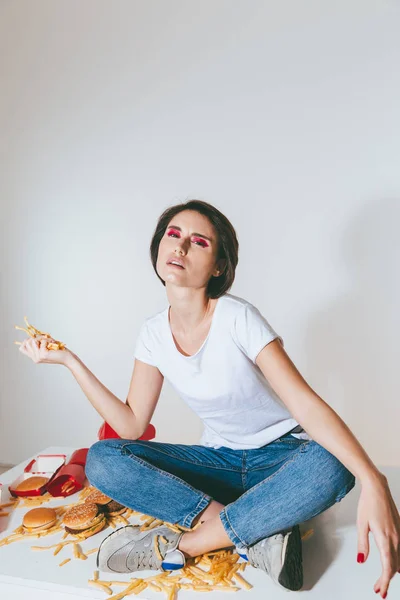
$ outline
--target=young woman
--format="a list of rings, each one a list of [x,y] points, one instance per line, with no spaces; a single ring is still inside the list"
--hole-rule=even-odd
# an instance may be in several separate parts
[[[165,209],[158,221],[149,249],[154,270],[166,289],[169,304],[166,309],[144,320],[137,340],[134,366],[127,402],[123,403],[98,380],[71,350],[47,351],[47,339],[27,339],[19,348],[36,362],[62,363],[69,368],[93,406],[122,438],[97,442],[89,450],[86,471],[90,483],[125,506],[173,524],[196,529],[181,534],[164,525],[145,533],[132,526],[121,528],[103,540],[97,558],[101,571],[128,572],[144,569],[174,569],[183,567],[186,558],[233,545],[254,566],[265,570],[276,584],[290,590],[300,590],[303,580],[299,524],[323,512],[344,497],[354,487],[356,477],[362,486],[357,515],[358,539],[358,562],[366,561],[369,551],[368,533],[372,531],[381,556],[382,572],[373,589],[385,599],[391,578],[400,568],[400,518],[385,476],[378,470],[344,422],[306,382],[284,350],[284,342],[258,310],[245,299],[229,294],[238,261],[238,242],[233,226],[221,212],[206,202],[194,200]],[[199,445],[173,444],[139,440],[148,426],[159,398],[165,376],[204,422],[204,432]]]

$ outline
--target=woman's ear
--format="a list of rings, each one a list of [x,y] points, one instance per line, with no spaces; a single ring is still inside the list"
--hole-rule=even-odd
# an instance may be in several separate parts
[[[219,277],[224,271],[226,266],[226,262],[228,262],[224,259],[220,259],[217,263],[217,266],[215,271],[214,274],[215,277]]]

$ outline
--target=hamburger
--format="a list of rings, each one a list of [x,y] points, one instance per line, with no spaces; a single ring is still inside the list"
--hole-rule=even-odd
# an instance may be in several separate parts
[[[24,531],[28,533],[35,533],[47,530],[57,523],[57,514],[55,510],[51,508],[34,508],[26,513],[23,518],[22,526]]]
[[[17,491],[24,491],[37,490],[43,486],[49,481],[49,477],[39,476],[33,476],[26,479],[19,483],[15,489]]]
[[[63,523],[66,532],[73,534],[79,534],[84,533],[85,537],[89,537],[101,531],[107,524],[105,516],[98,508],[97,504],[84,502],[85,503],[73,506],[64,514]]]
[[[95,503],[103,513],[107,516],[113,516],[121,514],[126,510],[126,507],[104,494],[99,490],[96,489],[88,495],[85,501],[91,503]]]

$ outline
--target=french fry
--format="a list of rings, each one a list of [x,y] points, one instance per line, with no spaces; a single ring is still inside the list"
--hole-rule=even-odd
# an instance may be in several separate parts
[[[301,536],[301,540],[304,541],[305,541],[311,537],[314,533],[314,528],[313,530],[312,528],[308,530]]]
[[[104,591],[109,595],[112,595],[112,591],[110,587],[98,582],[98,581],[89,580],[88,583],[93,586]]]
[[[100,582],[98,583],[102,583],[109,586],[120,586],[125,587],[130,583],[126,581],[112,580],[108,581],[104,580],[97,580],[95,580]]]
[[[118,515],[118,520],[124,524],[125,525],[129,525],[129,521],[121,515]]]
[[[94,548],[86,552],[87,557],[88,556],[98,551],[98,548]]]
[[[136,595],[140,593],[146,589],[147,587],[147,583],[148,582],[144,581],[143,582],[138,585],[137,585],[131,590],[134,592],[132,593]],[[130,591],[127,593],[131,593],[131,591]]]
[[[66,558],[66,559],[62,561],[59,565],[59,567],[61,567],[65,565],[66,564],[72,560],[70,558]]]
[[[163,525],[163,521],[158,519],[154,519],[146,528],[146,530],[148,530],[152,529],[161,525]],[[146,523],[145,524],[146,526]]]
[[[172,524],[168,523],[164,523],[167,527],[173,531],[178,532],[176,533],[181,533],[181,530],[179,528]]]
[[[121,600],[125,596],[131,593],[142,584],[143,580],[144,579],[137,579],[126,587],[125,590],[124,590],[117,594],[113,596],[111,600]],[[145,588],[147,585],[146,583]]]
[[[154,548],[157,556],[160,561],[164,560],[163,559],[163,558],[160,551],[159,544],[158,539],[159,541],[159,536],[157,535],[154,540]]]
[[[49,546],[31,546],[31,549],[34,550],[46,550],[54,548],[57,548],[59,545],[64,546],[74,543],[73,539],[68,541],[60,542],[58,544],[54,544]]]
[[[148,587],[152,590],[157,592],[161,592],[162,590],[162,588],[154,582],[148,581]]]
[[[6,502],[8,503],[4,503],[0,504],[0,510],[1,510],[5,508],[12,507],[10,506],[14,507],[14,502]]]
[[[236,572],[232,575],[232,580],[233,578],[236,582],[241,584],[245,589],[252,589],[253,587],[250,583],[246,581],[243,577]]]
[[[55,549],[53,553],[54,557],[55,556],[62,550],[63,546],[62,544],[59,544]]]
[[[175,598],[176,592],[176,588],[177,590],[176,584],[173,584],[170,588],[170,589],[167,596],[167,600],[174,600]]]
[[[9,516],[9,512],[4,511],[0,511],[0,517],[4,517]]]
[[[22,525],[21,525],[15,529],[14,532],[15,534],[19,534],[24,532],[24,529]]]
[[[211,590],[227,591],[231,592],[235,592],[240,590],[240,588],[235,586],[226,586],[214,585],[210,585],[209,588]]]

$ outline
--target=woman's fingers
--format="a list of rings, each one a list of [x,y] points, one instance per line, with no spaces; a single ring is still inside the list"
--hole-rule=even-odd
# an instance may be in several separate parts
[[[366,561],[368,557],[369,553],[369,539],[368,535],[369,533],[369,526],[367,521],[362,521],[364,522],[358,524],[358,543],[357,562],[362,563]]]
[[[38,362],[39,358],[40,341],[35,338],[27,338],[20,344],[19,350],[24,354],[30,357],[34,362]]]
[[[388,536],[378,544],[377,544],[380,552],[382,568],[382,574],[374,586],[374,590],[381,595],[382,598],[386,598],[391,580],[397,571],[398,559],[398,544],[394,545],[390,536]]]

